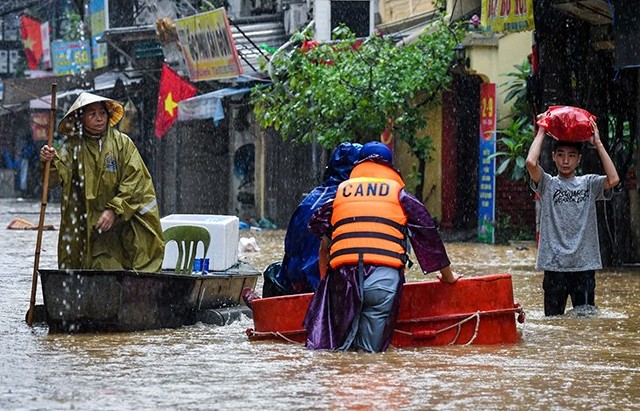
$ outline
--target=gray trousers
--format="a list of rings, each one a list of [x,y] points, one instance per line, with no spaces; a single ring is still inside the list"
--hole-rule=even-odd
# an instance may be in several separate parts
[[[399,270],[389,267],[379,266],[365,280],[362,286],[363,294],[363,304],[359,315],[353,320],[351,331],[345,342],[340,349],[361,349],[370,352],[380,352],[385,329],[398,289],[400,278]]]

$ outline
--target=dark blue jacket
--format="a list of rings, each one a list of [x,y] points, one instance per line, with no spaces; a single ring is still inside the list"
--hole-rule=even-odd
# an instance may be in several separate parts
[[[341,143],[333,152],[327,166],[324,177],[324,182],[309,193],[296,208],[289,222],[285,238],[284,250],[285,254],[280,269],[275,275],[276,284],[282,294],[294,294],[315,291],[320,281],[318,265],[318,255],[320,240],[308,231],[307,227],[311,216],[315,210],[328,201],[334,199],[338,184],[347,179],[355,163],[359,160],[361,144]]]

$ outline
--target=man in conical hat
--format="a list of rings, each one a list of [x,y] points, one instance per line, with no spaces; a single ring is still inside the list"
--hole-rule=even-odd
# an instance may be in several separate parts
[[[50,185],[60,184],[62,188],[60,231],[58,245],[58,264],[60,269],[129,269],[138,271],[155,272],[160,270],[164,251],[164,244],[155,192],[150,174],[132,140],[125,134],[114,128],[124,115],[123,105],[114,100],[84,92],[75,101],[58,126],[58,132],[67,136],[59,152],[45,144],[40,153],[41,162],[52,160]]]

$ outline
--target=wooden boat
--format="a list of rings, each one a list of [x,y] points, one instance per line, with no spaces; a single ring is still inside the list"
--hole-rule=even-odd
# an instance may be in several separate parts
[[[390,344],[396,348],[459,344],[515,344],[520,340],[515,321],[524,322],[524,311],[518,303],[514,302],[511,278],[511,274],[494,274],[485,276],[463,278],[453,285],[434,281],[409,282],[404,284],[396,327]],[[253,313],[254,328],[247,329],[247,334],[250,340],[277,340],[302,343],[306,342],[306,331],[301,326],[313,294],[309,293],[281,297],[259,298],[250,302]]]
[[[50,333],[67,332],[122,332],[164,328],[176,328],[209,318],[215,321],[229,317],[229,313],[222,312],[218,315],[212,315],[211,311],[245,307],[241,300],[241,293],[244,288],[254,288],[260,273],[248,264],[240,263],[226,270],[210,272],[206,274],[177,275],[173,272],[148,273],[117,270],[110,271],[90,270],[39,270],[43,294],[45,318]]]

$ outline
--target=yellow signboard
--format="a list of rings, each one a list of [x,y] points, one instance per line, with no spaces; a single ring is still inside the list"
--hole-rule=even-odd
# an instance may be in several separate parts
[[[178,36],[191,82],[234,77],[241,75],[243,70],[239,60],[238,54],[224,7],[210,12],[195,15],[174,21]]]
[[[91,39],[93,68],[97,69],[108,66],[108,52],[106,43],[98,43],[98,38],[101,37],[108,27],[108,1],[104,0],[91,0],[89,5],[91,30],[92,35]]]
[[[494,32],[517,32],[530,30],[534,30],[533,0],[482,0],[481,22],[484,27]]]

